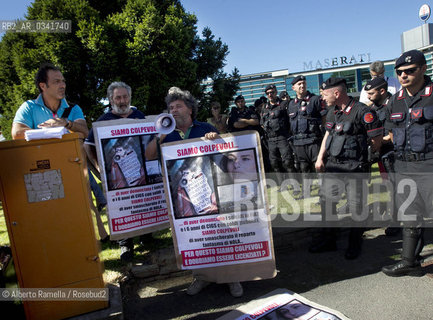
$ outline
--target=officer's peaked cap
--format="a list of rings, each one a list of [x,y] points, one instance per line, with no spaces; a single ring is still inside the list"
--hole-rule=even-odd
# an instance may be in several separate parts
[[[322,85],[322,89],[324,90],[342,85],[343,83],[346,87],[347,85],[346,81],[344,78],[332,77],[323,82]]]
[[[235,103],[240,100],[244,100],[244,97],[242,95],[238,95],[235,99]]]
[[[395,69],[405,65],[410,65],[415,64],[419,66],[426,64],[426,60],[424,55],[421,51],[417,50],[411,50],[405,52],[396,60],[395,65]]]
[[[265,89],[265,94],[267,91],[273,89],[271,90],[276,90],[276,86],[274,84],[271,84],[267,85]]]
[[[305,76],[301,75],[296,76],[292,81],[291,84],[293,85],[297,83],[298,81],[302,81],[306,80]]]
[[[382,77],[375,77],[375,78],[368,81],[367,82],[364,88],[367,91],[381,87],[382,87],[388,84],[387,83],[386,80]]]
[[[282,91],[279,96],[281,99],[288,96],[288,95],[287,91]]]

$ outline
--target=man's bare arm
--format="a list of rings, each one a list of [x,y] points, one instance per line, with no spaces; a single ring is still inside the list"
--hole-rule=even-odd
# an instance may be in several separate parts
[[[70,131],[78,133],[82,139],[86,139],[89,133],[89,132],[86,121],[83,119],[77,119],[71,123],[71,125],[69,128]]]
[[[157,137],[156,137],[151,141],[150,141],[146,147],[145,152],[145,158],[148,160],[153,160],[157,159],[158,155],[158,148],[157,141]],[[162,143],[166,136],[167,135],[161,134],[160,138],[158,143]]]
[[[55,119],[50,119],[38,125],[39,128],[61,127],[65,127],[71,131],[79,134],[80,138],[85,139],[88,135],[89,131],[88,130],[87,125],[84,119],[78,119],[74,121],[70,121],[68,125],[69,120],[62,118],[53,118]]]
[[[236,128],[244,128],[250,125],[253,126],[259,125],[259,120],[257,119],[247,119],[241,118],[237,120],[239,121],[234,122],[233,126]]]
[[[26,125],[16,122],[15,121],[12,125],[11,135],[13,140],[24,139],[25,137],[25,131],[32,129],[30,128]]]
[[[329,136],[329,132],[327,130],[322,140],[321,147],[319,153],[317,157],[317,160],[315,164],[315,169],[319,172],[323,172],[325,168],[324,163],[324,158],[326,151],[326,142]]]

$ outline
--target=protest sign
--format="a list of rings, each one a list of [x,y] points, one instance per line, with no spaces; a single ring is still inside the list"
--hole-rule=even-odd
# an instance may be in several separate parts
[[[194,269],[196,274],[204,270],[212,275],[212,280],[218,282],[243,281],[273,277],[275,273],[275,264],[271,228],[266,201],[264,173],[258,134],[254,130],[241,133],[223,135],[214,140],[207,140],[203,138],[162,144],[161,148],[164,183],[176,253],[178,267],[182,269]],[[254,268],[245,268],[245,264],[254,264]]]
[[[118,120],[102,121],[93,123],[93,128],[95,135],[95,143],[103,188],[107,201],[107,208],[110,230],[110,236],[112,240],[127,238],[137,235],[148,233],[168,227],[168,214],[163,187],[160,162],[158,160],[146,161],[144,154],[147,145],[157,133],[154,124],[135,119],[122,119]]]
[[[277,289],[266,295],[252,301],[236,309],[217,319],[218,320],[253,320],[257,319],[268,320],[292,319],[305,320],[350,320],[345,316],[337,311],[313,302],[301,296],[286,289]]]

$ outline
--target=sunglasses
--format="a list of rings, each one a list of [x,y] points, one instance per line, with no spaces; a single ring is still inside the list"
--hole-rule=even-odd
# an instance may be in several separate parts
[[[415,68],[411,68],[402,70],[396,70],[397,75],[400,76],[401,76],[403,72],[407,75],[410,75],[417,71],[419,67],[413,67]]]

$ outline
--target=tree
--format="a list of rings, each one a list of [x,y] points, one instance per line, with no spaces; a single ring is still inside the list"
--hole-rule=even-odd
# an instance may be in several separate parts
[[[209,78],[214,78],[218,81],[224,75],[222,71],[229,48],[220,39],[216,39],[209,28],[204,29],[200,37],[197,33],[197,19],[194,14],[186,13],[179,0],[36,0],[29,8],[26,16],[26,20],[72,20],[72,33],[7,33],[0,42],[0,112],[3,116],[0,121],[5,136],[10,137],[11,122],[18,107],[27,99],[34,99],[38,92],[34,84],[34,76],[41,62],[51,61],[62,69],[67,82],[67,100],[81,105],[89,123],[93,121],[101,114],[103,106],[100,101],[106,97],[106,89],[112,81],[121,80],[132,86],[132,104],[148,114],[157,114],[164,109],[164,98],[171,85],[190,90],[200,100],[203,96],[202,81]]]
[[[226,113],[235,93],[239,88],[239,84],[240,76],[239,72],[236,67],[230,75],[228,75],[220,70],[211,81],[212,88],[210,92],[207,86],[202,87],[204,90],[202,94],[201,105],[202,107],[198,114],[198,118],[204,120],[205,118],[210,116],[210,104],[215,101],[219,102],[221,105],[221,113]]]

